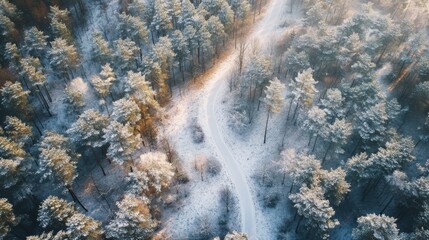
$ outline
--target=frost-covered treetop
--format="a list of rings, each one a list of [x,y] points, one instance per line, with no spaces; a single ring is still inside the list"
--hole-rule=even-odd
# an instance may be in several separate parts
[[[358,240],[374,240],[399,239],[399,231],[398,231],[395,218],[385,216],[384,214],[380,215],[372,214],[367,214],[369,215],[359,217],[357,220],[358,226],[353,229],[352,235],[353,239]]]

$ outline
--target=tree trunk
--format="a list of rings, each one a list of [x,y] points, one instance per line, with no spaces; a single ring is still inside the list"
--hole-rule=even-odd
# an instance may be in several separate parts
[[[383,214],[386,209],[387,209],[394,199],[394,196],[392,196],[385,206],[381,211],[380,214]]]
[[[74,202],[77,202],[87,213],[88,211],[78,198],[74,192],[71,188],[72,187],[67,187],[68,192],[69,192],[72,197]]]
[[[97,155],[93,148],[91,146],[91,151],[93,154],[94,158],[95,158],[97,163],[102,171],[103,175],[106,176],[106,175],[105,171],[100,162],[98,157],[97,156]]]
[[[270,109],[268,109],[267,114],[266,124],[265,128],[264,139],[264,143],[263,141],[264,145],[266,143],[266,139],[267,131],[268,123],[270,111]]]
[[[330,143],[327,149],[326,150],[326,151],[322,160],[322,163],[321,164],[323,165],[325,161],[330,149],[331,149],[333,143]]]
[[[319,135],[317,134],[315,139],[311,153],[313,153],[315,149],[317,141],[319,137]]]

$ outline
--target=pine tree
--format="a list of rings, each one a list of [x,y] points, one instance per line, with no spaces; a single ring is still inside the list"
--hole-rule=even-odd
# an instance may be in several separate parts
[[[72,203],[70,203],[63,199],[59,198],[55,196],[50,196],[45,199],[39,207],[37,220],[38,220],[43,228],[52,227],[64,227],[67,220],[73,216],[77,211]]]
[[[121,70],[125,72],[129,70],[137,69],[139,64],[140,48],[136,46],[136,43],[128,38],[124,39],[120,39],[115,41],[116,48],[115,52],[116,62],[117,67]]]
[[[91,82],[93,86],[99,97],[101,97],[106,109],[106,110],[109,116],[110,114],[109,109],[107,104],[107,100],[106,98],[108,94],[112,94],[111,89],[113,84],[116,80],[116,78],[115,74],[113,70],[110,66],[109,64],[104,64],[106,65],[102,66],[102,70],[100,73],[100,77],[96,75],[91,78]]]
[[[334,152],[338,154],[342,154],[345,152],[342,148],[342,146],[346,144],[349,137],[352,133],[352,124],[343,119],[337,119],[332,123],[334,124],[329,124],[327,128],[323,137],[325,141],[329,143],[322,161],[322,165],[326,158],[331,148],[334,147]]]
[[[299,72],[309,68],[310,67],[310,63],[308,53],[307,55],[305,51],[299,51],[295,48],[291,46],[284,54],[284,63],[286,70],[286,76],[289,75],[293,78],[295,78],[298,73]]]
[[[76,160],[81,156],[73,152],[67,138],[60,134],[47,131],[39,144],[39,149],[40,153],[39,157],[40,161],[40,165],[37,172],[42,175],[41,179],[43,180],[48,179],[55,182],[60,187],[64,187],[68,191],[75,202],[79,203],[86,212],[87,210],[82,204],[72,189],[73,181],[77,177],[76,168]]]
[[[103,140],[102,142],[103,133],[103,129],[107,128],[108,122],[108,118],[96,111],[90,109],[83,112],[76,121],[71,126],[67,131],[67,133],[72,141],[76,144],[86,146],[90,148],[96,160],[104,175],[106,175],[104,170],[96,154],[95,149],[103,146]]]
[[[69,29],[71,29],[70,23],[69,12],[67,9],[63,10],[59,9],[59,7],[57,6],[51,6],[49,15],[51,22],[51,29],[54,34],[56,38],[62,38],[68,41],[68,43],[72,43],[73,42],[73,38],[72,34]]]
[[[92,55],[94,59],[103,64],[110,62],[112,58],[113,53],[109,45],[108,41],[107,41],[102,37],[102,33],[97,31],[93,33]]]
[[[27,236],[26,240],[62,240],[67,239],[68,236],[67,236],[66,232],[65,232],[61,230],[56,233],[52,232],[54,231],[48,232],[49,233],[43,232],[41,235],[37,236]]]
[[[9,203],[7,199],[3,198],[0,198],[0,239],[6,239],[6,237],[10,231],[12,226],[16,225],[17,223],[17,219],[14,214],[13,212],[13,208],[12,204]]]
[[[115,215],[115,218],[107,225],[106,229],[107,237],[114,239],[133,240],[141,240],[145,239],[153,232],[155,227],[157,226],[157,222],[153,219],[150,213],[148,205],[149,204],[147,199],[143,197],[137,197],[127,193],[121,201],[117,202],[118,210]]]
[[[363,239],[367,240],[368,239],[399,239],[399,231],[398,231],[395,218],[384,216],[386,215],[367,214],[369,215],[359,217],[357,220],[358,226],[353,229],[352,235],[353,239],[359,240]]]
[[[103,239],[103,234],[104,232],[101,226],[101,222],[97,221],[92,218],[80,213],[76,213],[69,217],[66,222],[68,239],[73,240],[79,240],[83,239],[94,240],[99,240]]]
[[[133,163],[133,153],[140,147],[142,142],[140,137],[133,134],[132,127],[128,123],[124,125],[115,121],[111,121],[108,127],[103,130],[104,134],[104,142],[110,144],[107,152],[107,156],[117,163],[121,165],[125,162],[130,162],[127,164]],[[130,166],[131,172],[133,168]]]
[[[51,44],[52,48],[48,52],[50,63],[53,69],[63,74],[69,73],[73,70],[77,68],[79,63],[79,56],[77,52],[76,47],[72,44],[68,44],[66,40],[62,38],[56,38]]]
[[[299,73],[295,80],[290,83],[289,86],[291,89],[291,93],[290,95],[291,101],[295,103],[295,107],[294,114],[292,119],[295,119],[296,114],[298,110],[301,106],[307,107],[312,105],[314,97],[317,92],[315,86],[318,82],[313,79],[313,69],[309,68]],[[291,109],[291,107],[288,108]]]
[[[18,158],[25,158],[27,155],[26,151],[22,148],[22,145],[21,145],[16,142],[12,141],[6,137],[0,136],[0,157],[5,158],[11,159]]]
[[[140,45],[148,41],[148,31],[146,27],[144,22],[138,17],[136,17],[129,15],[125,13],[121,13],[120,15],[119,13],[119,23],[117,28],[120,32],[121,33],[123,38],[127,38],[128,37],[132,39]]]
[[[82,78],[79,77],[74,79],[65,87],[65,93],[64,101],[67,105],[69,113],[80,113],[86,104],[84,99],[85,95],[87,92],[87,85],[85,81],[84,83]]]
[[[328,125],[327,121],[326,112],[318,107],[314,106],[308,110],[306,119],[303,123],[302,128],[310,133],[310,138],[308,144],[309,146],[313,137],[316,137],[313,147],[313,152],[316,145],[318,137],[321,135],[321,136],[325,136],[328,129],[327,125]]]
[[[346,180],[346,172],[340,167],[329,171],[323,170],[320,172],[319,179],[321,186],[325,193],[325,195],[330,201],[335,203],[335,205],[339,205],[344,199],[346,194],[350,191],[350,184]]]
[[[246,234],[245,233],[235,232],[237,231],[232,231],[232,232],[227,234],[224,239],[225,240],[246,240],[248,239]]]
[[[24,146],[30,144],[33,139],[33,137],[32,128],[25,123],[20,120],[19,118],[11,116],[6,116],[5,126],[4,129],[7,136],[14,141]]]
[[[190,55],[190,51],[185,37],[180,30],[175,30],[175,31],[171,33],[170,37],[172,45],[172,49],[176,55],[175,56],[175,61],[178,62],[180,73],[181,71],[182,77],[182,81],[184,81],[184,73],[185,61],[189,59]]]
[[[326,91],[326,95],[324,99],[321,100],[321,104],[320,105],[322,109],[326,112],[327,117],[329,121],[332,121],[338,118],[340,119],[345,117],[345,99],[342,95],[341,91],[335,88],[331,88]]]
[[[16,27],[14,22],[7,16],[3,15],[3,13],[0,13],[0,27],[1,35],[8,39],[12,39],[17,33]]]
[[[312,186],[310,189],[306,186],[302,186],[299,192],[289,196],[290,200],[294,203],[294,207],[297,209],[297,213],[307,219],[308,223],[311,227],[316,228],[322,235],[320,236],[324,239],[328,239],[329,237],[328,231],[338,225],[339,225],[339,221],[331,218],[336,214],[332,207],[330,207],[328,200],[324,199],[324,193],[322,188],[317,186]]]
[[[165,36],[168,30],[171,30],[173,27],[171,20],[170,13],[170,9],[168,9],[165,1],[161,0],[154,0],[154,6],[153,4],[154,10],[154,15],[151,23],[150,24],[152,30],[153,28],[153,32],[156,32],[157,36]]]
[[[18,82],[13,83],[9,81],[7,81],[3,86],[1,90],[2,100],[2,105],[8,109],[14,112],[20,113],[29,113],[31,109],[28,99],[29,91],[27,91],[23,90],[22,85]]]
[[[218,18],[224,27],[229,30],[231,27],[234,20],[234,13],[227,1],[223,0],[202,0],[200,6],[198,7],[203,8],[208,12],[209,17],[206,18],[208,18],[211,16]]]
[[[20,51],[19,51],[17,46],[15,43],[7,42],[5,45],[5,51],[3,54],[4,58],[8,61],[9,65],[9,68],[15,73],[19,73],[20,69],[20,60],[22,57]]]
[[[218,55],[218,49],[219,45],[225,38],[227,36],[224,29],[224,26],[220,20],[217,16],[212,16],[208,19],[207,24],[208,31],[211,33],[211,41],[215,49],[215,54]]]
[[[272,79],[269,84],[266,88],[264,92],[265,92],[265,96],[262,100],[267,106],[267,117],[264,136],[264,144],[266,141],[266,137],[268,125],[268,121],[270,113],[276,113],[280,112],[282,107],[284,103],[284,94],[283,94],[285,86],[276,78]]]
[[[44,55],[47,47],[47,36],[45,36],[43,32],[38,30],[35,26],[25,31],[24,44],[24,48],[27,53],[33,56],[36,56],[40,58]]]
[[[181,27],[181,29],[183,29],[187,26],[191,25],[192,23],[192,17],[196,14],[196,10],[195,7],[190,0],[182,0],[181,7],[181,14],[179,17],[178,22]]]
[[[140,156],[140,158],[136,164],[136,168],[141,176],[146,175],[148,181],[144,187],[144,184],[138,187],[134,187],[133,186],[134,190],[139,189],[135,194],[148,193],[153,192],[160,193],[163,189],[167,188],[170,184],[174,175],[174,170],[172,165],[167,160],[167,154],[160,152],[149,152]],[[130,174],[130,180],[137,179]]]
[[[134,100],[130,100],[123,98],[113,102],[113,109],[111,118],[115,121],[116,121],[122,124],[128,124],[133,125],[137,122],[140,121],[141,117],[140,110],[138,106],[135,102]]]
[[[294,185],[297,184],[299,185],[303,183],[310,184],[314,178],[315,175],[319,172],[321,168],[320,161],[316,159],[314,155],[307,155],[301,154],[297,155],[294,149],[287,149],[281,153],[284,171],[289,174],[292,180],[292,184],[290,189],[290,193],[292,190]]]

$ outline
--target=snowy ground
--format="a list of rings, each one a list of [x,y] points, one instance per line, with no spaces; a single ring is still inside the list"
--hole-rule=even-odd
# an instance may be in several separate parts
[[[189,238],[195,222],[203,216],[215,217],[219,201],[219,189],[225,185],[230,185],[238,198],[241,218],[237,223],[241,226],[239,230],[247,233],[251,239],[276,239],[277,227],[284,220],[279,215],[286,217],[287,212],[286,201],[280,202],[277,209],[265,210],[259,200],[262,196],[258,195],[259,184],[254,177],[264,164],[275,159],[280,152],[284,129],[269,128],[267,144],[263,144],[263,137],[265,114],[259,115],[251,131],[244,137],[238,135],[228,127],[228,113],[233,104],[228,93],[228,73],[234,68],[238,51],[233,49],[202,77],[204,84],[201,88],[191,89],[185,94],[181,96],[175,96],[168,111],[169,118],[165,125],[165,133],[173,141],[185,168],[191,176],[191,191],[182,208],[168,218],[166,226],[173,239]],[[245,39],[250,43],[257,39],[264,53],[268,55],[271,51],[270,44],[278,38],[285,29],[299,20],[299,11],[295,10],[293,14],[289,13],[288,2],[281,0],[272,0],[267,6],[262,19],[255,24]],[[197,153],[204,153],[208,156],[213,156],[220,160],[223,166],[222,174],[215,179],[203,183],[194,169],[193,160]],[[197,120],[202,127],[206,137],[205,143],[193,144],[191,135],[190,126],[193,119]],[[270,126],[282,126],[286,115],[286,110],[270,118]],[[300,139],[291,129],[288,133],[293,142]],[[279,191],[286,187],[278,184],[273,186]],[[261,107],[261,112],[265,113],[265,108]]]

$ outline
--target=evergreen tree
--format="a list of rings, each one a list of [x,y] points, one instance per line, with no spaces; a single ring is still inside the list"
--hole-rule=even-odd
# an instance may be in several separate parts
[[[330,122],[336,119],[340,119],[345,117],[345,99],[342,95],[341,91],[335,88],[331,88],[327,90],[325,98],[321,100],[321,104],[320,105],[322,109],[326,112],[327,118]]]
[[[29,236],[25,239],[28,240],[62,240],[67,239],[67,233],[61,230],[56,233],[52,232],[54,231],[48,232],[49,233],[43,232],[41,235],[37,236]]]
[[[21,67],[20,66],[20,60],[22,57],[20,51],[19,51],[17,46],[15,43],[7,42],[5,45],[5,51],[3,54],[4,58],[8,61],[9,65],[9,68],[15,73],[19,73]]]
[[[69,113],[80,113],[85,105],[86,105],[84,97],[87,92],[87,83],[83,82],[82,78],[79,77],[74,79],[65,87],[65,96],[64,101],[67,105]]]
[[[339,225],[339,221],[331,218],[336,214],[332,207],[330,207],[328,200],[324,199],[324,193],[322,188],[317,186],[312,186],[310,189],[306,186],[301,186],[299,193],[291,194],[289,197],[294,204],[294,206],[297,210],[298,214],[304,217],[308,222],[310,226],[317,229],[322,235],[320,236],[324,239],[328,239],[329,237],[328,231],[338,225]]]
[[[108,118],[96,111],[90,109],[83,112],[76,121],[71,126],[67,131],[67,133],[72,141],[76,144],[89,147],[91,150],[96,160],[104,175],[106,175],[104,170],[96,154],[94,149],[104,146],[102,141],[103,133],[103,129],[107,128],[108,122]]]
[[[294,119],[298,109],[302,106],[307,107],[312,105],[314,97],[317,92],[315,85],[317,84],[313,77],[313,69],[309,68],[299,73],[295,80],[290,83],[289,86],[291,89],[291,93],[290,95],[291,101],[295,103],[295,107],[293,119]],[[289,113],[291,108],[289,107]]]
[[[7,136],[15,142],[16,142],[24,146],[30,144],[33,139],[33,137],[32,128],[25,123],[20,120],[19,118],[11,116],[6,116],[5,126],[4,129]]]
[[[130,70],[137,69],[139,64],[140,49],[136,44],[136,43],[128,38],[124,39],[120,39],[115,41],[116,48],[115,52],[116,62],[117,67],[121,70],[124,71]]]
[[[171,30],[173,27],[171,19],[170,14],[171,9],[168,9],[168,7],[165,1],[161,0],[154,0],[154,15],[152,21],[150,25],[153,30],[153,32],[156,32],[157,36],[165,36],[168,30]]]
[[[303,123],[302,128],[310,133],[310,138],[308,144],[309,146],[313,137],[316,137],[315,142],[314,140],[313,152],[318,138],[321,134],[321,136],[325,136],[328,129],[327,124],[327,119],[326,115],[327,115],[325,111],[316,106],[312,106],[307,113],[307,117],[305,121]]]
[[[16,224],[17,224],[17,219],[14,214],[13,212],[13,208],[12,204],[9,203],[7,199],[3,198],[0,198],[0,239],[6,239],[6,237],[10,231],[12,226]]]
[[[284,164],[283,165],[285,171],[292,179],[292,183],[290,191],[291,192],[295,184],[301,185],[303,183],[310,184],[314,178],[321,168],[320,161],[316,159],[314,155],[306,155],[302,154],[296,155],[295,150],[291,150],[287,150],[282,152],[282,156]]]
[[[349,137],[352,133],[352,124],[343,119],[337,119],[332,123],[334,124],[329,124],[327,128],[323,137],[325,141],[329,143],[329,144],[326,150],[325,155],[322,161],[322,164],[326,157],[332,147],[334,147],[334,152],[338,154],[342,154],[345,152],[342,148],[342,146],[346,144]]]
[[[77,68],[79,63],[79,56],[75,47],[73,44],[68,44],[66,40],[62,38],[56,38],[51,44],[52,48],[48,52],[50,63],[53,69],[63,74],[69,73],[73,70]]]
[[[128,37],[132,39],[140,45],[144,42],[148,42],[148,31],[146,27],[144,22],[138,17],[135,17],[127,14],[123,12],[119,14],[119,23],[117,27],[117,28],[120,32],[123,38],[127,38]]]
[[[38,30],[35,26],[25,31],[24,44],[24,48],[27,53],[28,54],[39,57],[40,58],[44,55],[47,47],[47,36],[45,36],[43,32]]]
[[[140,110],[138,106],[135,102],[134,100],[130,100],[123,98],[114,102],[113,103],[113,109],[111,118],[115,121],[116,121],[122,124],[128,124],[133,125],[137,122],[140,121],[141,117]]]
[[[104,142],[109,144],[109,147],[107,151],[107,156],[117,163],[121,165],[125,162],[129,162],[129,165],[133,160],[133,154],[141,145],[141,138],[133,134],[133,131],[129,124],[124,125],[115,121],[111,121],[108,127],[103,130],[104,134]],[[130,166],[131,172],[133,168]]]
[[[50,196],[45,199],[39,207],[37,220],[38,220],[43,228],[52,227],[64,227],[67,220],[73,216],[77,212],[73,204],[66,201],[66,200],[59,198],[55,196]]]
[[[147,238],[153,232],[155,227],[157,226],[157,222],[152,218],[148,205],[149,204],[147,199],[143,197],[137,197],[127,193],[121,201],[117,202],[118,210],[115,215],[115,218],[107,225],[106,229],[107,237],[114,239],[133,240],[142,240]]]
[[[341,203],[344,199],[346,194],[350,191],[350,184],[346,181],[345,176],[346,178],[346,172],[340,167],[329,171],[323,170],[320,172],[319,179],[321,186],[325,193],[325,195],[329,200],[337,205]]]
[[[101,32],[96,31],[93,34],[92,55],[94,59],[103,64],[111,61],[113,53],[109,45],[108,41],[105,40],[102,36]]]
[[[72,43],[73,42],[73,38],[72,34],[69,29],[71,29],[70,23],[69,12],[67,9],[63,10],[59,9],[59,7],[57,6],[50,6],[50,11],[49,15],[51,22],[51,29],[55,36],[55,37],[64,39],[68,41],[68,43]]]
[[[135,187],[131,184],[132,193],[139,195],[142,193],[149,193],[154,191],[159,194],[164,188],[167,188],[170,184],[174,175],[174,169],[172,165],[167,160],[167,156],[165,153],[157,152],[149,152],[140,156],[140,158],[136,164],[136,176],[134,173],[130,173],[129,177],[129,181],[136,183]]]
[[[174,30],[176,31],[172,32],[170,37],[172,45],[172,49],[176,55],[175,56],[175,61],[178,62],[180,72],[182,73],[182,81],[184,81],[184,73],[185,61],[189,59],[190,51],[187,44],[186,38],[182,33],[180,30]]]
[[[104,232],[101,226],[101,222],[97,221],[92,218],[80,213],[76,213],[69,217],[66,222],[68,239],[73,240],[79,240],[83,239],[94,240],[99,240],[103,239],[103,234]]]
[[[353,229],[352,238],[358,240],[363,239],[367,240],[378,239],[398,239],[399,237],[398,231],[395,218],[388,217],[384,215],[369,214],[365,216],[362,216],[357,219],[358,225],[357,227]]]
[[[282,107],[284,103],[284,94],[283,94],[285,86],[276,78],[272,79],[269,84],[266,88],[265,91],[265,97],[261,100],[266,103],[267,107],[267,117],[264,136],[264,144],[266,141],[266,137],[268,125],[268,121],[270,113],[276,113],[280,112]]]

